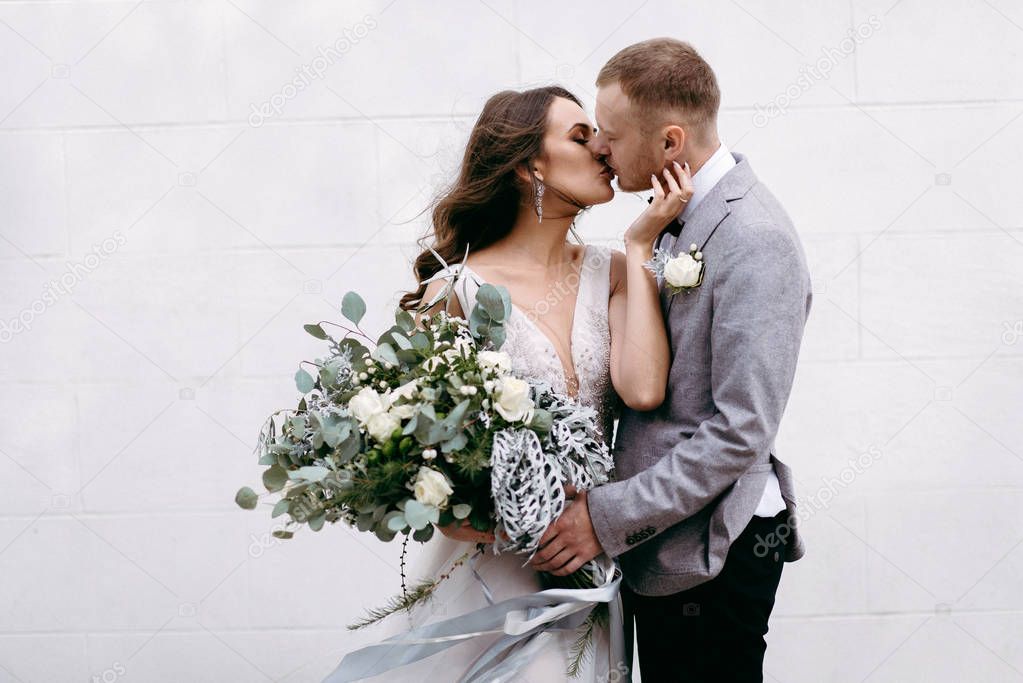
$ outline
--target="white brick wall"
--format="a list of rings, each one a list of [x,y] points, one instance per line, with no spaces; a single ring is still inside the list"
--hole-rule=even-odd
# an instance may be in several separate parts
[[[0,470],[5,494],[0,500],[0,681],[317,681],[355,640],[343,626],[396,589],[396,549],[340,528],[270,543],[268,516],[238,511],[231,499],[238,485],[259,481],[251,449],[260,418],[292,400],[294,360],[318,349],[299,325],[332,316],[343,292],[356,287],[378,308],[411,282],[408,267],[430,195],[451,176],[480,102],[499,89],[558,81],[592,104],[594,74],[613,52],[634,41],[664,33],[692,41],[715,66],[724,90],[723,134],[785,202],[803,235],[818,294],[779,447],[796,474],[806,510],[807,557],[786,567],[769,638],[767,681],[1023,681],[1023,514],[1023,192],[1023,7],[1009,0],[868,0],[602,3],[489,0],[485,2],[198,0],[3,0],[0,4],[0,321],[31,320],[30,331],[0,330]],[[616,238],[641,203],[624,195],[583,218],[580,232],[594,241]],[[291,94],[284,85],[340,37],[350,42],[307,89]],[[76,269],[70,291],[44,299],[46,284]],[[260,119],[253,108],[283,95],[281,112]],[[843,40],[856,28],[868,35],[853,52]],[[823,58],[828,77],[804,75]],[[862,454],[869,465],[854,473],[848,463]]]

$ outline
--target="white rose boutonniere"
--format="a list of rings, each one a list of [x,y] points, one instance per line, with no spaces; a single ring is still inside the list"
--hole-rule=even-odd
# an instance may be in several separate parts
[[[672,257],[669,251],[661,249],[656,249],[653,258],[644,265],[667,287],[672,296],[676,294],[694,289],[702,284],[705,267],[703,256],[697,245],[693,242],[690,246],[689,252]]]

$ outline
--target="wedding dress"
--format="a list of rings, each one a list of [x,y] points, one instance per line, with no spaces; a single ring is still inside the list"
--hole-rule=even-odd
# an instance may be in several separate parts
[[[571,331],[571,354],[579,389],[571,391],[561,359],[551,341],[527,314],[515,306],[506,323],[506,341],[501,350],[510,355],[513,369],[518,375],[547,381],[555,391],[575,396],[583,404],[595,409],[609,447],[618,403],[610,378],[610,336],[608,319],[611,249],[587,244],[584,252]],[[458,567],[437,589],[432,600],[408,613],[399,613],[388,618],[391,634],[467,613],[488,606],[487,591],[494,603],[545,589],[538,574],[527,564],[527,556],[512,554],[495,555],[489,545],[479,554],[475,544],[455,541],[437,533],[425,546],[408,572],[411,581],[440,574],[468,552],[474,561]],[[481,637],[455,646],[433,656],[365,680],[372,682],[454,682],[497,637]],[[542,633],[526,668],[511,677],[500,678],[500,683],[552,683],[568,679],[566,672],[576,631]],[[583,683],[609,680],[606,663],[609,635],[606,629],[595,631],[593,646],[576,680]],[[485,281],[466,265],[454,291],[466,316],[474,308],[476,292]],[[610,672],[610,680],[620,680],[614,671]],[[460,265],[452,265],[451,271],[456,273]]]

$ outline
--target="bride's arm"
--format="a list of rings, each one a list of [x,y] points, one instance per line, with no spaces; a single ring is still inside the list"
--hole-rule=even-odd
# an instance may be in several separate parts
[[[661,183],[652,178],[655,196],[650,205],[625,234],[625,253],[614,252],[612,264],[613,289],[609,304],[609,321],[611,336],[611,378],[616,391],[626,405],[635,410],[651,410],[663,403],[670,364],[670,348],[660,303],[658,285],[653,274],[643,264],[652,257],[655,240],[662,229],[676,217],[693,193],[692,182],[687,171],[676,164],[678,178],[664,170],[666,193]]]

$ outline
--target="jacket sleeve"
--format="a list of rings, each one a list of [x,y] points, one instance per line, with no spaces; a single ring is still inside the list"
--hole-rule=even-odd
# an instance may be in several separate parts
[[[690,438],[677,444],[653,466],[626,480],[598,487],[587,495],[594,530],[605,552],[614,557],[651,539],[705,507],[737,481],[774,440],[792,385],[802,336],[812,296],[802,251],[792,235],[767,222],[743,227],[742,239],[725,255],[712,285],[711,359],[711,392],[717,413],[702,423]],[[684,347],[677,350],[675,362],[686,363]]]

